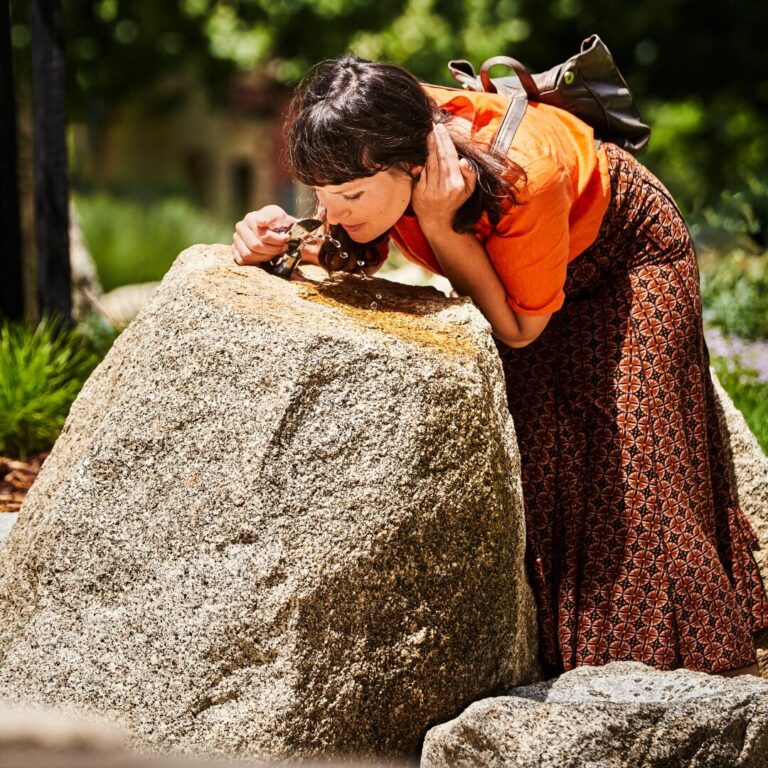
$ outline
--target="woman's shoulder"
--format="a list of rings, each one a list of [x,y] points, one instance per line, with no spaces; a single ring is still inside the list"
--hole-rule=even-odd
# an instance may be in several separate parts
[[[594,136],[591,128],[565,111],[545,104],[530,102],[508,153],[508,158],[525,169],[529,184],[539,186],[572,177],[587,158],[595,155]]]
[[[569,175],[577,161],[576,154],[594,153],[594,136],[591,127],[566,111],[544,104],[530,101],[508,153],[509,158],[525,170],[529,184],[535,187],[552,182],[564,174]],[[422,84],[423,89],[436,103],[438,107],[472,123],[471,135],[474,140],[483,146],[490,146],[495,138],[509,103],[509,96],[427,84]]]
[[[453,114],[471,120],[475,132],[491,124],[498,125],[503,116],[508,100],[506,96],[443,86],[422,83],[422,88],[435,102],[438,107]]]

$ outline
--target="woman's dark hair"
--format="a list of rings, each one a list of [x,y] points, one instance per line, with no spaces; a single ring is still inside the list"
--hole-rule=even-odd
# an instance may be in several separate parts
[[[298,87],[290,103],[287,118],[287,165],[293,176],[308,186],[338,185],[394,167],[407,171],[409,165],[424,165],[428,156],[427,137],[435,122],[451,123],[452,115],[439,109],[414,76],[398,66],[371,62],[351,55],[323,62],[312,69]],[[494,225],[504,208],[515,202],[515,187],[525,176],[520,167],[454,131],[452,137],[459,156],[467,159],[477,172],[477,182],[474,192],[456,213],[452,227],[458,232],[470,231],[485,210]],[[328,269],[358,270],[358,266],[379,263],[382,243],[387,239],[388,232],[372,243],[360,244],[353,241],[341,226],[331,226],[329,234],[341,244],[339,248],[324,244],[320,252],[320,262]]]

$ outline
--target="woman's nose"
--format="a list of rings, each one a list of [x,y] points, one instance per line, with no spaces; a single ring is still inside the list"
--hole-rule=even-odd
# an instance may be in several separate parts
[[[325,204],[327,221],[329,225],[341,224],[344,219],[347,211],[345,205],[331,202],[330,204]]]

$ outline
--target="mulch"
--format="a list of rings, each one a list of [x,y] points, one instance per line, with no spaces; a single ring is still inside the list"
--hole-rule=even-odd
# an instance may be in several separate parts
[[[36,478],[44,461],[50,452],[43,452],[21,459],[13,459],[0,456],[0,512],[18,512],[27,492]]]

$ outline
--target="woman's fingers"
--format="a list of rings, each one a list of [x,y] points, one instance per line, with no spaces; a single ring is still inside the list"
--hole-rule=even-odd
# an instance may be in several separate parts
[[[236,233],[248,249],[251,250],[258,248],[261,244],[261,239],[257,236],[256,232],[247,225],[245,221],[240,221],[235,226]]]
[[[439,170],[439,181],[443,189],[447,190],[464,188],[463,175],[461,171],[459,157],[456,149],[447,127],[443,124],[438,124],[434,129],[436,148],[436,152]]]
[[[235,262],[241,265],[254,265],[270,260],[284,251],[290,236],[285,232],[275,231],[279,229],[288,229],[296,219],[288,214],[277,205],[268,205],[258,210],[247,213],[244,218],[235,225],[235,232],[233,236],[232,252]]]
[[[412,195],[417,199],[422,199],[426,196],[427,186],[428,172],[427,174],[426,164],[422,169],[417,178],[413,187],[413,191]]]
[[[462,158],[459,162],[459,167],[463,178],[466,191],[470,194],[473,192],[477,181],[477,174],[475,169],[471,162],[466,158]]]
[[[289,238],[288,234],[276,232],[264,227],[253,228],[257,225],[255,217],[249,215],[243,220],[237,223],[233,237],[233,244],[243,263],[258,263],[273,258],[284,250]]]
[[[236,231],[233,235],[233,249],[236,253],[235,259],[240,264],[246,263],[252,257],[252,253],[249,247],[244,242],[238,233]]]
[[[259,248],[262,244],[273,246],[281,247],[287,243],[289,239],[289,234],[277,232],[265,225],[256,224],[256,217],[249,220],[248,216],[246,219],[237,223],[236,230],[246,244],[252,249]]]
[[[276,227],[289,226],[293,223],[294,218],[290,216],[281,208],[275,205],[268,205],[256,211],[253,211],[247,214],[244,220],[249,226],[255,230],[261,228],[267,229]]]
[[[239,255],[243,263],[250,264],[257,264],[271,259],[283,252],[285,249],[283,244],[275,246],[263,243],[257,241],[255,245],[249,245],[237,231],[233,236],[233,244]]]
[[[437,227],[450,226],[456,211],[460,208],[473,192],[477,181],[476,171],[471,162],[464,158],[460,158],[450,133],[444,124],[433,124],[433,130],[427,137],[428,154],[424,167],[413,188],[412,204],[422,226]]]
[[[459,157],[447,128],[443,123],[433,124],[433,131],[427,136],[428,155],[425,167],[428,178],[427,186],[432,189],[445,189],[446,185],[457,181],[461,175],[458,167]]]
[[[458,164],[459,158],[454,144],[446,125],[441,123],[436,126],[435,133],[439,159],[444,163],[447,168]]]
[[[288,234],[276,232],[270,229],[259,230],[258,238],[263,245],[275,247],[279,250],[282,250],[290,238]]]
[[[422,175],[424,182],[425,189],[437,188],[439,184],[439,159],[437,154],[435,130],[433,130],[427,137],[427,144],[428,154]]]
[[[257,264],[271,259],[281,253],[283,249],[279,247],[260,245],[251,248],[238,233],[234,233],[233,238],[233,244],[244,263],[251,264]]]

